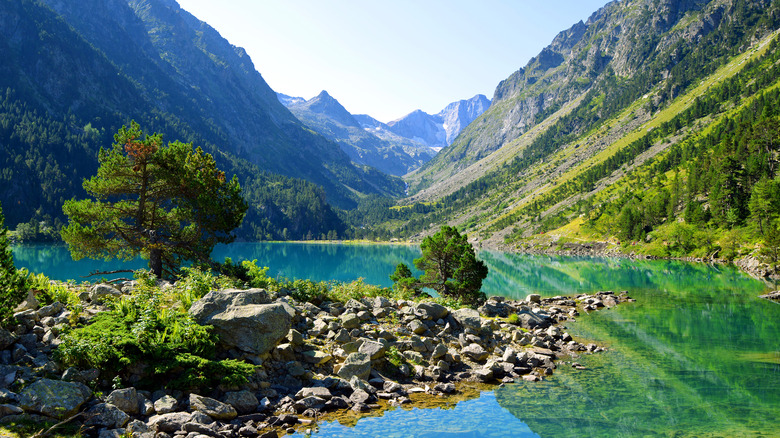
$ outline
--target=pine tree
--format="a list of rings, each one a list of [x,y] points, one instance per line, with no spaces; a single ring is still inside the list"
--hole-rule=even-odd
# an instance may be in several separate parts
[[[150,270],[159,278],[175,275],[183,260],[207,262],[215,243],[230,243],[234,237],[231,233],[241,222],[248,206],[241,196],[241,190],[236,177],[227,181],[224,172],[217,169],[213,157],[199,149],[177,141],[163,147],[161,134],[145,135],[137,123],[132,122],[130,128],[122,127],[116,135],[113,148],[108,150],[101,149],[98,157],[100,165],[96,176],[84,181],[84,189],[96,199],[72,200],[66,202],[62,209],[71,221],[62,231],[63,240],[68,244],[73,258],[115,258],[132,259],[140,254],[149,259]]]

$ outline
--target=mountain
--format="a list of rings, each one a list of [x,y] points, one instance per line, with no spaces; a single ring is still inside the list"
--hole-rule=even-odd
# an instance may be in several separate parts
[[[661,104],[672,99],[697,76],[708,73],[722,61],[723,52],[740,48],[728,46],[735,41],[723,40],[717,30],[730,25],[730,18],[741,10],[767,7],[772,1],[633,0],[611,2],[596,12],[585,22],[580,22],[557,35],[549,46],[497,86],[490,108],[463,132],[459,139],[430,162],[409,183],[413,192],[423,189],[433,181],[445,180],[502,147],[524,136],[543,123],[572,112],[593,113],[568,127],[567,132],[580,132],[597,118],[603,118],[652,91],[656,86],[663,85],[654,95],[655,104]],[[679,72],[689,65],[699,65],[706,70]],[[703,59],[709,54],[715,55],[716,59]],[[744,23],[751,28],[756,23]],[[744,39],[753,35],[739,35]]]
[[[0,133],[0,145],[4,151],[0,165],[4,188],[0,201],[4,205],[9,226],[43,212],[50,217],[61,218],[61,200],[83,195],[79,182],[96,170],[98,148],[110,146],[113,132],[134,118],[147,130],[162,132],[167,140],[192,141],[212,153],[224,168],[245,178],[267,172],[304,179],[324,188],[323,199],[345,209],[356,206],[356,193],[394,195],[404,192],[402,182],[367,167],[354,165],[338,145],[304,127],[277,99],[243,49],[231,45],[212,28],[180,8],[174,0],[88,0],[77,2],[58,0],[34,1],[22,0],[0,3],[0,56],[0,83],[3,87],[4,125]],[[291,179],[272,177],[275,181],[293,184]]]
[[[434,156],[436,152],[453,141],[460,131],[490,106],[490,101],[483,95],[477,95],[470,99],[453,102],[436,115],[431,115],[419,110],[413,112],[404,117],[386,124],[378,121],[367,115],[352,115],[331,96],[324,91],[319,95],[308,101],[302,98],[279,94],[278,99],[301,120],[313,129],[333,141],[337,141],[354,162],[372,166],[388,174],[400,176],[415,170]]]
[[[437,150],[451,144],[460,132],[464,128],[487,109],[490,105],[490,100],[483,95],[477,95],[470,99],[454,102],[450,104],[437,114],[433,115],[417,110],[399,119],[392,121],[387,124],[389,130],[397,135],[417,141]]]
[[[431,148],[395,135],[385,135],[370,129],[364,129],[361,123],[336,100],[323,90],[319,95],[309,100],[280,95],[279,100],[299,119],[312,129],[338,144],[353,162],[373,167],[388,174],[400,176],[418,168],[436,154]]]
[[[497,85],[490,108],[474,120],[452,143],[418,171],[406,176],[412,195],[386,213],[376,226],[405,237],[430,234],[444,223],[461,227],[473,240],[534,250],[576,247],[587,253],[591,241],[622,242],[624,251],[661,255],[732,258],[752,254],[780,259],[780,142],[774,140],[780,136],[780,2],[767,0],[627,0],[611,2],[584,21],[561,33],[528,64]]]

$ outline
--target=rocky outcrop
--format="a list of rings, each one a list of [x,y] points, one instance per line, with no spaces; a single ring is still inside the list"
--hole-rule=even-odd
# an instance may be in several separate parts
[[[269,352],[289,332],[295,311],[285,303],[268,303],[269,297],[268,293],[261,289],[252,289],[247,291],[235,290],[212,291],[192,305],[189,312],[197,322],[203,325],[212,325],[219,336],[221,342],[229,348],[237,348],[246,352],[261,355]]]

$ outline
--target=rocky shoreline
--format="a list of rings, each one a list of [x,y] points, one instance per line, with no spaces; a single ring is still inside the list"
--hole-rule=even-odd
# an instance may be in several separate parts
[[[619,245],[613,243],[600,241],[586,242],[581,243],[573,242],[558,243],[557,241],[551,241],[541,245],[525,243],[513,245],[502,245],[496,248],[501,251],[512,252],[521,254],[572,256],[611,257],[617,257],[635,260],[676,260],[697,263],[720,264],[732,264],[744,272],[758,279],[780,279],[780,272],[768,264],[763,262],[753,255],[748,255],[732,261],[715,257],[660,257],[623,251]]]
[[[241,387],[220,387],[194,392],[128,386],[115,390],[99,370],[62,369],[52,357],[62,331],[72,315],[60,302],[41,307],[33,305],[15,315],[19,323],[12,331],[0,331],[0,424],[21,421],[64,421],[82,426],[85,436],[105,438],[130,436],[143,438],[272,437],[307,429],[316,430],[316,421],[328,412],[350,411],[359,413],[411,403],[415,394],[454,395],[465,382],[497,384],[518,380],[537,381],[552,373],[562,359],[603,350],[595,344],[584,345],[572,339],[561,324],[587,312],[631,300],[625,292],[546,298],[533,294],[520,302],[492,296],[478,309],[451,309],[435,303],[376,298],[322,303],[296,302],[293,297],[260,289],[211,291],[189,309],[196,320],[213,325],[220,335],[222,356],[255,364],[255,374]],[[109,285],[97,285],[83,297],[87,315],[104,309],[99,303],[100,294],[116,294]],[[131,384],[143,380],[146,364],[138,364],[125,380]]]

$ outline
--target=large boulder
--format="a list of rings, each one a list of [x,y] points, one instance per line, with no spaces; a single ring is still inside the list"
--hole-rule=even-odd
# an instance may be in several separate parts
[[[237,411],[233,406],[208,397],[204,397],[196,394],[190,394],[189,398],[190,408],[193,411],[198,411],[203,413],[216,420],[231,420],[237,417]]]
[[[364,380],[368,380],[371,370],[371,359],[369,355],[365,353],[356,352],[348,355],[345,360],[342,366],[337,373],[342,379],[349,381],[354,375]]]
[[[171,433],[175,432],[182,428],[186,424],[190,422],[192,418],[192,414],[184,412],[173,412],[150,417],[147,423],[151,431]]]
[[[415,313],[425,320],[429,320],[428,319],[436,321],[445,317],[449,314],[449,310],[445,307],[439,304],[431,302],[423,302],[416,305],[415,309]]]
[[[112,391],[107,397],[105,402],[115,406],[122,411],[129,414],[139,414],[139,397],[136,388],[131,387],[129,388],[119,389]]]
[[[231,290],[211,291],[191,306],[189,312],[199,324],[214,326],[214,332],[218,334],[221,342],[230,348],[236,348],[249,353],[261,355],[267,353],[288,334],[296,311],[286,303],[268,303],[270,297],[264,289],[251,289],[249,290]]]
[[[117,407],[109,403],[99,403],[89,408],[86,412],[87,421],[85,421],[85,425],[102,427],[112,429],[120,428],[127,424],[130,418],[129,415],[124,412]]]
[[[478,311],[473,309],[467,308],[463,308],[453,311],[452,314],[453,318],[463,327],[479,331],[481,328],[481,321],[480,316]]]
[[[63,419],[71,416],[78,412],[80,408],[92,395],[92,391],[85,385],[81,383],[47,379],[40,379],[27,387],[20,393],[20,407],[26,411],[38,413],[51,417]]]

